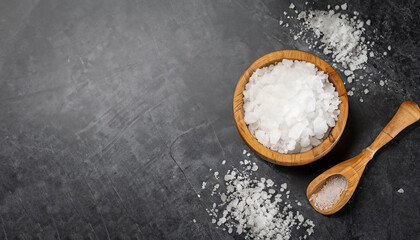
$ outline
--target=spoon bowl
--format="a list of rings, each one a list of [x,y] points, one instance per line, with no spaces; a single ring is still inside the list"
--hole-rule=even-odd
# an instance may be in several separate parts
[[[309,201],[313,208],[322,214],[329,215],[334,213],[343,207],[349,200],[353,194],[358,184],[369,158],[373,158],[365,153],[367,151],[362,151],[359,155],[337,165],[331,168],[314,179],[308,186],[306,195]],[[312,200],[310,200],[312,195],[319,192],[325,184],[328,179],[335,175],[340,175],[346,178],[347,182],[347,189],[341,194],[339,199],[329,208],[325,209],[320,209],[316,206]]]
[[[358,155],[350,159],[336,165],[315,178],[308,186],[307,191],[307,197],[313,208],[321,214],[328,215],[332,214],[340,210],[349,200],[353,194],[357,186],[367,164],[373,157],[376,152],[383,146],[391,140],[400,132],[405,128],[414,123],[420,119],[420,110],[417,104],[411,101],[404,101],[392,119],[382,131],[371,145],[365,149]],[[343,175],[347,180],[347,189],[342,193],[337,201],[330,207],[326,209],[320,209],[310,200],[312,195],[320,191],[328,179],[334,175]]]

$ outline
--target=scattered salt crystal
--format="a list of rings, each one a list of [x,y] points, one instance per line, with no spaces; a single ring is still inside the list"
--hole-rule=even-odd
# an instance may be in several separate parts
[[[267,187],[270,187],[274,185],[274,182],[270,179],[269,179],[265,182],[267,183]]]
[[[216,171],[214,173],[215,178],[218,179],[219,173],[220,172]]]
[[[201,197],[200,194],[197,194],[197,197],[200,198]]]
[[[307,234],[312,234],[315,226],[311,220],[307,219],[298,211],[294,210],[289,202],[283,200],[280,194],[274,196],[275,190],[269,187],[275,185],[273,180],[263,178],[251,177],[254,172],[246,168],[257,164],[251,161],[251,164],[242,166],[243,170],[232,169],[227,172],[225,176],[235,176],[224,181],[227,187],[225,192],[219,193],[222,204],[213,203],[212,208],[207,211],[212,219],[211,222],[224,231],[231,233],[235,232],[245,239],[291,239],[293,231],[302,228],[306,230]],[[302,231],[295,234],[302,234],[302,236],[295,236],[300,239],[303,237]],[[287,189],[287,184],[284,182],[283,186]]]
[[[308,62],[289,60],[285,60],[263,68],[258,69],[253,73],[245,87],[244,96],[244,120],[253,136],[263,145],[275,151],[282,153],[294,153],[306,151],[320,144],[323,141],[310,141],[314,138],[321,140],[325,137],[330,128],[335,125],[335,122],[339,113],[338,106],[340,102],[339,98],[334,86],[328,80],[328,75],[322,71],[318,70],[314,64]]]
[[[353,96],[353,91],[349,90],[351,91],[348,91],[348,96]]]
[[[344,176],[340,175],[337,175],[330,177],[319,192],[314,194],[310,197],[310,201],[312,201],[316,207],[322,210],[327,209],[334,205],[334,203],[338,200],[341,195],[347,188],[347,180]]]
[[[391,50],[391,46],[389,44],[388,49],[390,52]]]
[[[387,52],[383,52],[383,55],[386,56],[387,54]]]
[[[349,70],[345,70],[344,73],[346,76],[349,76],[353,74],[353,72]]]
[[[370,19],[363,21],[360,17],[360,12],[354,11],[352,17],[349,13],[342,13],[348,9],[348,3],[343,4],[331,7],[337,10],[332,10],[329,4],[324,11],[320,10],[310,10],[298,11],[295,9],[288,14],[291,19],[295,18],[302,21],[302,25],[295,25],[290,30],[293,39],[300,39],[307,43],[309,49],[319,48],[323,53],[332,55],[334,67],[343,68],[343,71],[347,70],[352,72],[347,76],[352,76],[350,81],[357,82],[354,84],[359,84],[364,81],[360,81],[354,76],[358,73],[356,70],[365,69],[369,57],[375,57],[379,59],[382,57],[387,56],[388,52],[384,55],[384,52],[375,52],[373,48],[375,44],[371,36],[365,36],[366,28],[372,24]],[[317,44],[315,39],[320,39],[322,44]],[[378,32],[377,29],[373,29],[373,33]],[[387,45],[387,51],[391,51],[390,50]],[[296,15],[292,15],[296,11]],[[313,36],[309,33],[313,32]],[[362,90],[365,88],[358,88]]]
[[[247,153],[246,157],[247,155],[248,157],[252,154],[248,153]]]
[[[401,188],[397,190],[397,192],[402,194],[403,192],[404,194],[404,190],[405,189]]]
[[[251,169],[253,171],[257,171],[258,170],[258,166],[254,163],[254,164]]]
[[[284,15],[287,15],[287,13],[288,12],[284,11]]]
[[[381,85],[379,86],[384,86],[384,81],[382,80],[380,80],[379,84]]]
[[[221,195],[221,199],[223,203],[224,202],[226,201],[226,196],[223,192]]]
[[[368,94],[369,92],[368,88],[367,90],[366,88],[364,91],[365,94]]]
[[[202,182],[202,189],[205,189],[206,185],[206,182]]]
[[[287,183],[284,183],[280,185],[282,187],[280,188],[287,189]]]
[[[295,7],[295,6],[292,2],[289,7],[290,9],[294,9]]]
[[[222,163],[222,165],[225,165],[226,161],[227,160],[223,160]]]
[[[244,156],[247,152],[244,148],[243,153]]]
[[[193,223],[196,223],[196,219],[193,219]]]

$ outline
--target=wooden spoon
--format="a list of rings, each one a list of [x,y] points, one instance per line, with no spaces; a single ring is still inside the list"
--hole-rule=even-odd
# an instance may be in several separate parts
[[[353,194],[357,186],[367,164],[373,157],[376,152],[383,146],[391,140],[400,132],[407,127],[420,119],[420,110],[417,104],[411,101],[405,101],[399,108],[397,112],[392,119],[380,133],[373,143],[358,155],[352,158],[334,166],[317,177],[310,183],[307,189],[307,197],[314,209],[320,213],[326,215],[332,214],[338,211],[346,204]],[[316,207],[312,200],[310,201],[312,194],[319,192],[322,188],[328,178],[335,175],[342,175],[347,179],[348,187],[340,196],[339,200],[331,207],[323,210]]]

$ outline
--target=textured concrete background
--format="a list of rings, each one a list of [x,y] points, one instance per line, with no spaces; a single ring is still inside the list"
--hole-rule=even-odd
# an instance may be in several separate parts
[[[310,49],[301,41],[296,42],[286,29],[279,26],[278,21],[289,5],[288,1],[219,0],[211,1],[193,0],[171,1],[158,0],[96,1],[0,0],[0,239],[223,239],[242,238],[219,230],[211,223],[205,209],[218,199],[207,190],[201,190],[202,180],[214,184],[222,181],[214,179],[209,167],[222,173],[233,166],[238,167],[245,145],[237,134],[232,118],[231,102],[236,81],[249,64],[266,53],[282,49],[297,49],[309,51],[331,63],[331,57]],[[306,186],[314,177],[333,165],[357,154],[372,141],[394,114],[401,102],[410,99],[420,104],[420,38],[419,25],[420,5],[418,1],[351,1],[348,9],[360,11],[362,19],[372,18],[372,27],[385,37],[374,46],[381,52],[389,45],[394,48],[384,60],[371,60],[367,69],[373,73],[380,72],[390,80],[389,86],[372,90],[361,104],[357,98],[350,98],[349,119],[343,137],[332,152],[321,160],[307,166],[291,168],[272,165],[252,155],[260,167],[256,177],[268,177],[279,183],[288,182],[294,198],[304,204],[298,210],[317,224],[312,239],[416,239],[420,233],[419,184],[420,128],[418,123],[410,127],[380,151],[368,166],[354,196],[343,210],[330,217],[320,215],[311,208],[305,197]],[[328,1],[318,1],[305,7],[325,9]],[[303,10],[303,0],[294,3]],[[402,186],[404,195],[395,191]],[[220,165],[223,159],[227,160],[227,165]]]

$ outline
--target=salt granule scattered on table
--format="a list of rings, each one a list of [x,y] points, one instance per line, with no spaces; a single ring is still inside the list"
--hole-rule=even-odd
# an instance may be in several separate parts
[[[344,176],[340,175],[336,175],[331,177],[327,180],[325,184],[319,192],[314,194],[310,197],[310,201],[313,201],[314,205],[318,208],[322,210],[327,209],[334,205],[334,203],[338,200],[341,195],[347,188],[347,180]]]
[[[213,223],[229,233],[236,233],[243,236],[246,239],[292,239],[305,239],[313,233],[315,225],[311,220],[305,219],[299,211],[294,210],[290,202],[281,198],[284,197],[277,190],[278,188],[272,179],[258,178],[253,176],[254,172],[247,167],[256,165],[256,163],[248,160],[242,162],[242,169],[235,168],[228,170],[223,179],[226,186],[226,191],[217,193],[220,197],[221,204],[214,203],[211,209],[207,209]],[[283,183],[282,187],[287,188],[287,184]],[[214,190],[212,195],[216,194],[216,190]]]
[[[339,113],[338,105],[340,104],[338,94],[333,84],[328,81],[328,76],[325,72],[318,70],[314,64],[308,62],[289,60],[286,59],[280,62],[257,70],[253,73],[245,87],[244,94],[244,120],[253,136],[263,145],[275,151],[282,153],[294,153],[307,151],[320,144],[327,134],[330,128],[334,127]]]
[[[401,188],[397,190],[397,192],[402,194],[403,192],[404,194],[404,189]]]
[[[328,5],[326,10],[307,10],[299,11],[295,5],[293,5],[293,11],[287,16],[290,20],[295,19],[299,20],[300,24],[293,24],[289,30],[293,35],[294,40],[303,40],[309,49],[318,49],[327,55],[331,55],[334,63],[332,67],[341,67],[347,78],[347,83],[357,86],[357,89],[352,92],[356,97],[360,96],[368,85],[367,81],[362,81],[357,78],[356,74],[369,75],[365,72],[367,60],[374,57],[379,58],[385,58],[388,52],[375,52],[374,47],[375,43],[374,39],[379,40],[380,37],[369,36],[369,40],[365,35],[366,27],[371,25],[371,20],[367,19],[365,23],[361,18],[359,12],[353,12],[347,11],[348,7],[346,3],[332,7]],[[386,82],[380,82],[370,81],[373,87],[377,84],[384,86]],[[290,26],[280,18],[281,25],[285,27]],[[391,51],[391,45],[386,48]],[[359,87],[362,82],[364,85]]]

